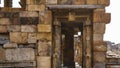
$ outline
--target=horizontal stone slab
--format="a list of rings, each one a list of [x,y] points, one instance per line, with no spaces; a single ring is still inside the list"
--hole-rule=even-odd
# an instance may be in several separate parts
[[[52,34],[50,33],[37,33],[37,40],[47,40],[51,41],[52,39]]]
[[[34,61],[35,59],[35,53],[33,48],[18,48],[16,49],[6,49],[5,54],[6,56],[6,60],[9,61],[17,61],[15,62],[20,61]]]
[[[51,25],[38,24],[38,32],[51,32]]]
[[[28,11],[23,11],[19,13],[20,15],[20,17],[38,17],[38,15],[39,17],[38,12],[34,11],[36,12]]]
[[[37,26],[35,25],[21,25],[21,32],[36,32],[37,30]]]
[[[19,25],[11,25],[7,26],[8,33],[9,32],[20,32],[21,30],[21,26]]]
[[[104,34],[105,33],[106,25],[105,23],[93,23],[93,33],[96,34]]]
[[[2,46],[7,49],[13,49],[18,47],[19,46],[15,43],[8,43],[10,42],[7,43]]]
[[[106,52],[95,52],[93,53],[94,55],[94,62],[106,62]]]
[[[8,18],[0,18],[0,25],[10,25],[11,23],[10,19]]]

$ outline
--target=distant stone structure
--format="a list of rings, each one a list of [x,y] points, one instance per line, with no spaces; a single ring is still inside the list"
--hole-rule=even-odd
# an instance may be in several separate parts
[[[75,52],[74,47],[74,34],[75,36],[78,32],[82,32],[80,37],[78,36],[81,40],[80,39],[80,44],[76,44],[78,51],[80,55],[78,57],[79,61],[80,59],[79,64],[81,64],[82,68],[106,68],[106,55],[107,47],[106,42],[103,41],[103,36],[105,32],[106,24],[110,23],[110,13],[106,13],[105,11],[105,7],[109,5],[110,1],[108,0],[20,0],[20,2],[21,8],[12,8],[12,0],[4,0],[4,7],[0,9],[0,67],[3,68],[9,68],[7,67],[16,68],[22,67],[25,68],[61,68],[61,64],[64,67],[71,68],[75,68],[75,64],[74,55]]]

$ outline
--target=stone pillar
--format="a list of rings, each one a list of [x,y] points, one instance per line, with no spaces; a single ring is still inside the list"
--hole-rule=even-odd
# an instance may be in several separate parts
[[[4,0],[4,7],[12,7],[12,0]]]
[[[105,13],[105,9],[96,9],[95,11],[94,9],[93,18],[93,68],[105,68],[106,64],[106,56],[107,46],[106,42],[103,41],[103,36],[105,32],[106,24],[107,23],[111,22],[110,21],[110,14],[109,13]]]
[[[53,68],[61,68],[61,61],[62,61],[60,57],[61,57],[61,23],[56,20],[55,22],[54,20],[54,46],[53,59]]]
[[[92,27],[90,19],[88,18],[85,23],[83,29],[83,67],[88,68],[92,68],[92,40],[91,42],[92,38]]]

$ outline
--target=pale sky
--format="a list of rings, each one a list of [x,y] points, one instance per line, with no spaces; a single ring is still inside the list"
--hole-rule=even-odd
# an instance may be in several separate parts
[[[111,2],[110,6],[106,8],[106,12],[111,13],[111,20],[110,24],[107,24],[106,29],[106,31],[104,35],[104,40],[107,41],[111,41],[116,43],[120,43],[120,19],[119,21],[120,17],[120,7],[119,9],[120,4],[120,0],[110,0]],[[18,7],[20,5],[17,5],[18,1],[19,0],[14,0],[16,2],[13,3],[13,7],[14,6]],[[3,4],[0,5],[1,6],[3,6]],[[0,0],[2,1],[4,0]]]

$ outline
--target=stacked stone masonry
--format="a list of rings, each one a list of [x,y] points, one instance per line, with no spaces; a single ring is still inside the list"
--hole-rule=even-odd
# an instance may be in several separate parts
[[[92,22],[92,28],[93,26],[92,33],[92,48],[93,46],[92,55],[93,59],[92,60],[93,62],[90,68],[105,68],[106,62],[106,56],[105,54],[107,49],[106,42],[103,41],[103,36],[105,32],[106,24],[108,24],[110,21],[110,13],[106,13],[105,11],[105,7],[109,5],[110,1],[108,0],[21,0],[20,2],[21,8],[12,8],[11,6],[12,2],[11,1],[13,0],[4,0],[5,4],[3,8],[0,8],[0,67],[10,67],[8,66],[15,68],[13,67],[34,68],[56,68],[58,67],[53,67],[54,64],[52,62],[53,59],[52,54],[52,47],[53,42],[52,37],[53,32],[52,27],[53,23],[53,19],[52,11],[46,6],[49,5],[90,5],[97,6],[95,5],[105,6],[102,8],[98,8],[92,9],[93,11],[92,15],[93,14],[91,18],[93,19]]]

